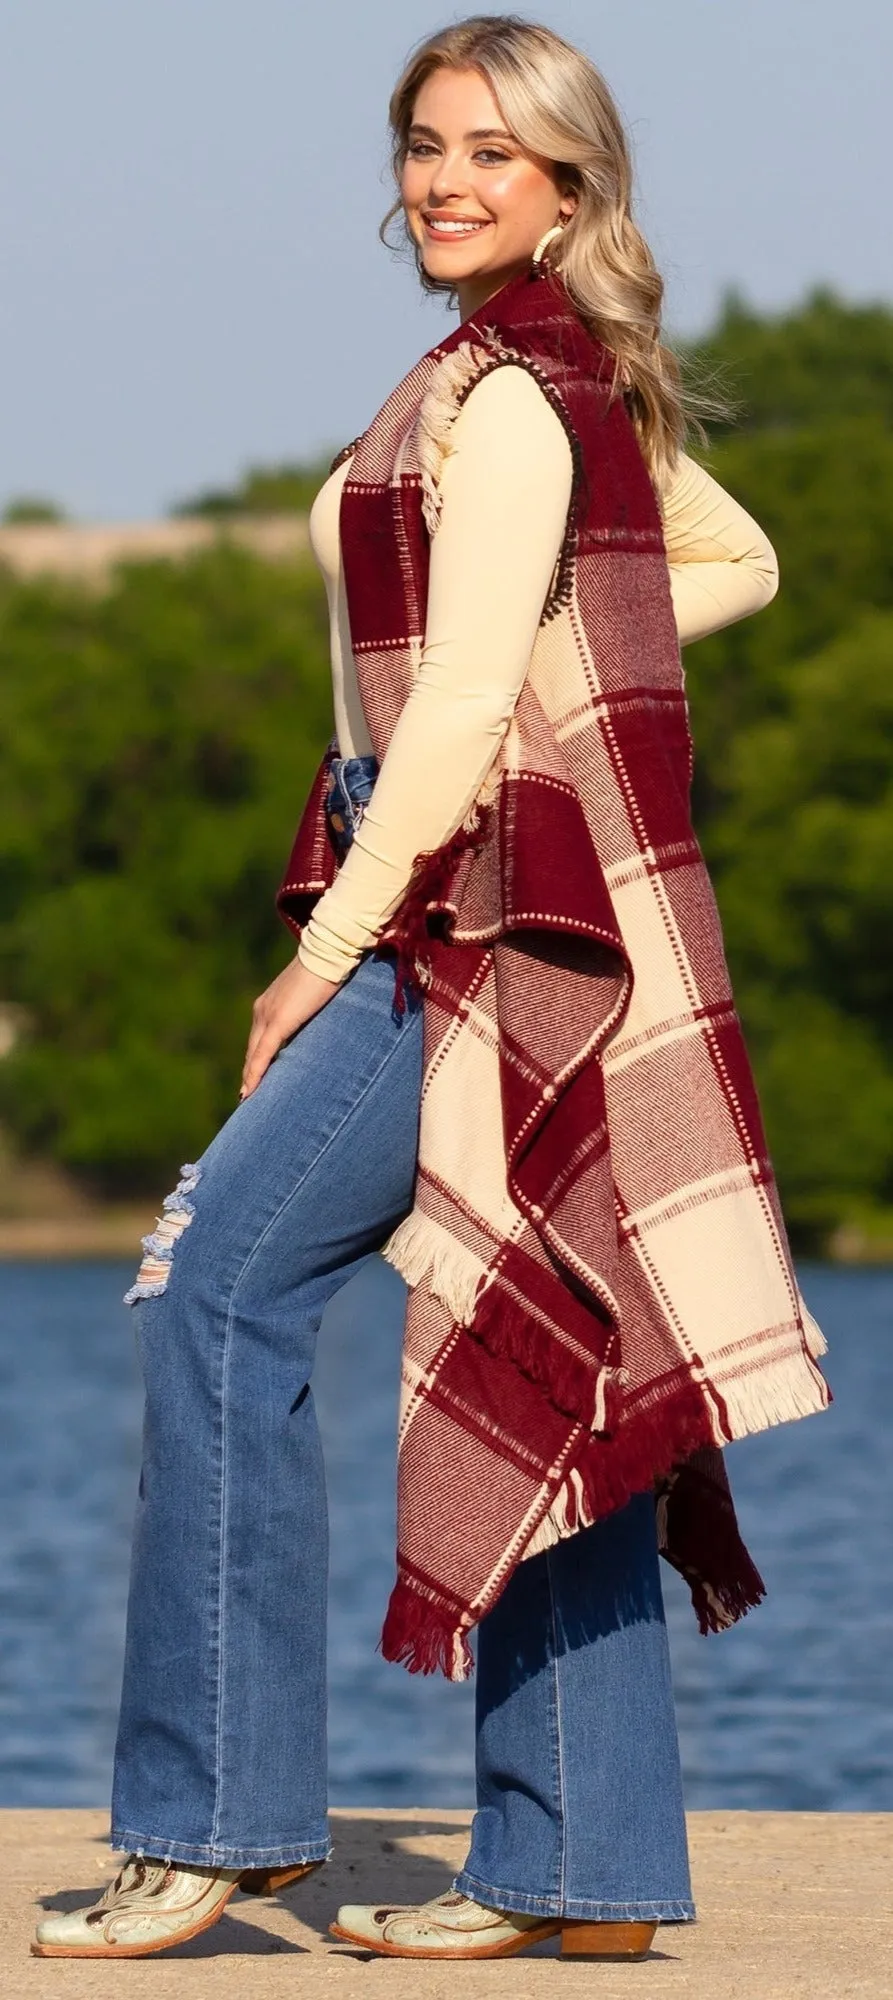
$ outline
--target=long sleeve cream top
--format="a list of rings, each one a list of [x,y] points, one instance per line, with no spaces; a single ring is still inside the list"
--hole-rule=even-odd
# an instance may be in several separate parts
[[[441,519],[432,542],[425,638],[419,672],[393,732],[370,799],[337,877],[316,904],[297,949],[304,967],[335,983],[341,983],[401,903],[418,853],[439,847],[458,829],[499,747],[521,690],[565,527],[571,491],[571,454],[564,428],[534,379],[524,367],[506,364],[482,379],[460,407],[441,475]],[[691,642],[761,608],[778,589],[775,552],[756,522],[705,472],[685,455],[659,496],[667,550],[673,606],[681,645]],[[335,731],[342,757],[373,752],[361,705],[352,651],[339,544],[339,507],[349,459],[324,482],[308,521],[311,546],[324,578],[329,602]]]

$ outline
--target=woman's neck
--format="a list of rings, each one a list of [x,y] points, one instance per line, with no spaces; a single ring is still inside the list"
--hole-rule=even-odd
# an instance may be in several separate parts
[[[460,323],[463,323],[499,292],[526,267],[526,260],[500,274],[489,274],[458,284],[457,289]]]

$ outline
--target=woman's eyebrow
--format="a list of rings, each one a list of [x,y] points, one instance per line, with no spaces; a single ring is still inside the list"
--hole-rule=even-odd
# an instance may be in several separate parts
[[[512,140],[512,134],[502,128],[478,128],[465,133],[464,138],[476,140],[487,138],[499,138],[505,140]],[[420,133],[437,140],[441,140],[442,136],[434,127],[414,121],[409,128],[410,132]]]

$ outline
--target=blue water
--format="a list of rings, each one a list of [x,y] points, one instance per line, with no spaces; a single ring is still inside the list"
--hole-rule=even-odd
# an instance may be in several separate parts
[[[727,1634],[701,1639],[682,1583],[663,1565],[689,1806],[791,1809],[893,1809],[893,1483],[890,1470],[893,1417],[893,1271],[803,1268],[803,1291],[832,1343],[826,1366],[837,1399],[831,1411],[732,1446],[728,1455],[743,1531],[768,1584],[768,1601]],[[119,1682],[131,1514],[137,1476],[140,1406],[131,1317],[119,1300],[132,1276],[131,1264],[0,1265],[0,1805],[102,1805],[107,1801]],[[473,1800],[471,1745],[473,1687],[408,1676],[375,1654],[393,1563],[393,1460],[402,1287],[388,1267],[378,1263],[335,1300],[324,1323],[316,1390],[327,1450],[332,1518],[330,1739],[333,1804],[466,1805]]]

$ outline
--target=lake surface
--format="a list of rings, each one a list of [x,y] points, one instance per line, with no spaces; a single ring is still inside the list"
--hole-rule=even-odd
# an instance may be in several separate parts
[[[684,1585],[663,1564],[688,1806],[828,1810],[893,1810],[893,1336],[893,1271],[806,1266],[799,1272],[804,1293],[832,1344],[826,1366],[836,1400],[832,1410],[731,1446],[728,1457],[743,1533],[768,1584],[767,1601],[727,1634],[700,1638]],[[133,1264],[0,1265],[0,1805],[87,1806],[107,1803],[119,1684],[131,1518],[137,1478],[141,1400],[130,1315],[120,1298],[132,1278]],[[324,1323],[315,1389],[327,1450],[332,1522],[330,1677],[331,1796],[333,1804],[463,1806],[472,1803],[472,1685],[455,1686],[387,1665],[375,1651],[393,1566],[393,1464],[402,1284],[379,1260],[332,1303]]]

